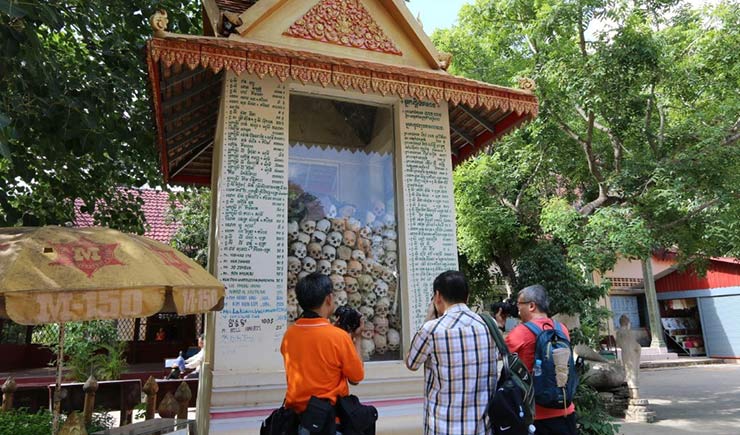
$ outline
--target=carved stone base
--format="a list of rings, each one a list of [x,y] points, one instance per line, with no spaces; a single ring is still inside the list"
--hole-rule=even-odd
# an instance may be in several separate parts
[[[646,399],[631,399],[625,415],[625,422],[650,423],[656,421],[655,411],[650,410],[648,400]]]

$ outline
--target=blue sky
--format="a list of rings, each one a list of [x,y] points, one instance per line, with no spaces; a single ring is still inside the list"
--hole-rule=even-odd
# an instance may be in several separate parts
[[[436,28],[448,28],[456,21],[458,12],[462,5],[470,2],[472,0],[412,0],[405,5],[411,10],[415,18],[420,13],[425,33],[431,35]]]

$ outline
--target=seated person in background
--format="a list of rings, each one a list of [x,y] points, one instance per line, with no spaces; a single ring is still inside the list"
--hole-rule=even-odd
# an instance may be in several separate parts
[[[189,358],[185,360],[185,368],[194,370],[190,373],[184,378],[190,379],[191,378],[198,378],[204,358],[205,351],[204,346],[204,336],[202,333],[198,338],[198,346],[200,349],[198,353]]]
[[[178,356],[175,360],[171,367],[171,372],[167,375],[166,379],[180,379],[181,375],[186,371],[186,365],[185,360],[183,356],[183,352],[180,351]]]
[[[311,397],[328,400],[335,406],[337,398],[349,395],[348,381],[355,383],[360,382],[364,377],[364,366],[360,357],[361,345],[360,335],[364,321],[351,334],[331,324],[328,319],[334,312],[335,307],[331,281],[328,276],[313,272],[298,282],[296,291],[298,302],[305,313],[285,332],[281,346],[286,371],[287,387],[285,406],[300,414],[304,412]]]
[[[155,341],[164,341],[166,338],[166,333],[162,327],[160,327],[156,333],[155,336]]]

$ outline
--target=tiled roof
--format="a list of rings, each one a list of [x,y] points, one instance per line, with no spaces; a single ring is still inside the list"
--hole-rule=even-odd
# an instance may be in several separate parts
[[[232,12],[240,14],[256,3],[257,3],[257,0],[215,0],[215,2],[218,6],[220,10]]]
[[[145,236],[163,243],[169,244],[176,231],[180,227],[180,223],[167,223],[167,216],[170,208],[169,193],[152,189],[126,189],[128,193],[140,196],[143,200],[143,204],[142,208],[146,222],[145,226],[147,230],[144,235]],[[93,218],[90,214],[79,212],[82,205],[82,200],[78,199],[75,202],[75,218],[74,225],[78,227],[88,227],[94,225]]]

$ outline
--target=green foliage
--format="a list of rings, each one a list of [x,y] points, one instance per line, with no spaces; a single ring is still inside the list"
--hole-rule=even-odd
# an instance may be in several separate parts
[[[38,435],[51,433],[52,425],[52,413],[47,410],[41,410],[36,413],[30,413],[23,409],[19,409],[6,412],[0,412],[0,435]],[[101,410],[93,412],[91,424],[86,427],[87,433],[91,433],[111,428],[115,425],[113,416]],[[61,423],[66,419],[62,414]]]
[[[605,407],[597,391],[581,380],[579,383],[574,401],[576,405],[577,425],[578,423],[580,435],[615,435],[619,433],[619,424],[614,423],[615,419],[605,411]]]
[[[173,193],[170,198],[171,204],[168,221],[177,222],[181,225],[172,238],[172,246],[196,261],[203,266],[207,266],[211,200],[210,189],[200,188]]]
[[[571,314],[576,314],[585,312],[587,308],[592,308],[592,302],[605,294],[605,289],[587,283],[582,273],[578,272],[567,260],[561,249],[552,242],[542,242],[524,253],[517,262],[518,278],[518,289],[535,284],[542,284],[547,290],[550,301],[550,316],[558,313]]]
[[[581,326],[570,331],[571,341],[574,345],[579,344],[583,344],[593,349],[599,349],[601,346],[602,333],[606,328],[606,322],[610,321],[611,317],[611,312],[594,300],[588,300],[581,309],[579,320]]]
[[[117,188],[160,184],[143,49],[147,38],[152,34],[147,18],[159,7],[169,11],[171,29],[182,33],[200,33],[200,3],[182,0],[136,1],[113,0],[102,2],[81,1],[8,0],[0,3],[0,117],[0,183],[6,187],[0,191],[0,226],[62,224],[73,220],[75,197],[84,202],[83,210],[92,214],[97,223],[139,233],[143,232],[141,203]]]
[[[590,270],[608,271],[619,257],[645,258],[657,247],[677,248],[682,262],[702,257],[740,254],[740,190],[740,50],[740,4],[730,1],[702,9],[692,9],[685,1],[637,2],[596,0],[588,2],[478,0],[462,8],[456,27],[433,34],[437,47],[453,54],[452,72],[497,84],[512,85],[522,76],[534,78],[541,107],[538,120],[527,125],[520,133],[503,137],[489,152],[498,174],[490,175],[472,163],[476,170],[463,169],[465,181],[473,192],[458,208],[461,222],[460,247],[471,261],[491,261],[493,253],[516,252],[501,242],[521,243],[522,228],[538,238],[544,233],[553,236],[566,247],[568,258]],[[545,156],[541,169],[526,185],[526,193],[539,200],[530,216],[540,218],[540,223],[524,222],[512,216],[512,181],[531,167],[539,154]],[[517,146],[523,153],[520,159],[506,159]]]
[[[116,321],[100,320],[99,321],[77,322],[65,323],[64,352],[65,359],[64,367],[71,370],[71,377],[78,382],[84,382],[93,373],[98,380],[114,380],[119,378],[127,366],[125,358],[126,343],[118,340]],[[58,352],[59,345],[58,340],[59,331],[58,324],[48,324],[34,331],[34,341],[44,344]]]

